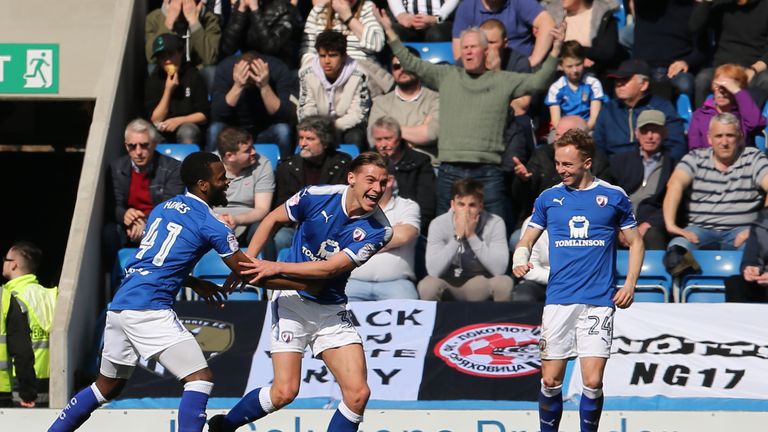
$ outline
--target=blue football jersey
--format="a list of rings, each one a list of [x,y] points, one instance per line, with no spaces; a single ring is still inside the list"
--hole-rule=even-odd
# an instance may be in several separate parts
[[[357,266],[361,265],[388,243],[392,236],[392,230],[387,218],[378,206],[371,212],[361,217],[350,217],[346,212],[344,204],[349,188],[344,185],[307,186],[285,202],[285,207],[290,219],[299,224],[295,234],[287,261],[295,263],[326,260],[336,253],[345,253]],[[303,297],[321,304],[340,304],[348,301],[344,290],[351,272],[347,272],[326,281],[324,289],[316,297],[302,290],[298,293]]]
[[[550,273],[546,294],[546,304],[586,304],[600,306],[614,306],[612,298],[616,291],[615,274],[616,237],[619,229],[628,229],[637,226],[629,198],[621,188],[595,178],[592,186],[582,190],[573,189],[560,184],[542,192],[535,202],[534,211],[529,226],[548,231],[549,239]]]
[[[179,195],[155,207],[150,214],[140,246],[135,255],[128,263],[127,275],[121,285],[110,305],[109,310],[151,310],[171,308],[175,298],[184,281],[200,258],[212,248],[222,257],[227,257],[239,250],[238,242],[229,227],[217,218],[208,205],[196,196],[189,194]]]

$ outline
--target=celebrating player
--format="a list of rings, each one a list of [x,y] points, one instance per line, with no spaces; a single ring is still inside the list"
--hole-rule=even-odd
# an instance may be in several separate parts
[[[155,359],[185,384],[178,411],[179,432],[200,432],[205,424],[207,402],[213,386],[213,377],[202,352],[194,337],[179,321],[171,307],[181,286],[189,286],[208,302],[219,305],[227,294],[216,284],[188,276],[196,263],[209,249],[214,249],[238,276],[245,268],[237,263],[249,260],[239,249],[234,235],[227,225],[215,217],[210,207],[228,204],[225,193],[229,184],[223,164],[216,155],[199,152],[187,156],[180,169],[180,175],[189,192],[185,195],[178,195],[159,205],[151,212],[141,244],[128,266],[128,273],[107,311],[100,373],[95,383],[76,394],[50,427],[49,432],[72,431],[82,425],[99,406],[116,397],[124,387],[140,356],[146,359]]]
[[[529,261],[531,248],[544,230],[548,231],[551,268],[542,320],[540,347],[542,362],[542,385],[539,397],[540,428],[542,432],[557,432],[563,410],[562,385],[568,359],[579,357],[583,382],[583,392],[580,404],[581,432],[597,431],[603,403],[602,378],[612,343],[614,307],[627,308],[632,304],[635,286],[643,260],[644,250],[642,239],[638,233],[630,201],[622,189],[595,178],[590,171],[596,147],[588,133],[580,130],[570,130],[555,142],[555,164],[562,183],[542,192],[535,202],[532,218],[513,255],[513,273],[517,278],[524,275],[534,266]],[[624,286],[617,290],[614,277],[616,238],[620,230],[629,245],[629,270]]]
[[[258,388],[245,395],[227,415],[215,415],[208,424],[211,432],[232,431],[287,405],[298,395],[301,375],[301,364],[305,349],[309,345],[314,356],[321,358],[333,374],[341,389],[343,399],[329,424],[328,432],[344,432],[357,431],[370,393],[367,383],[366,365],[361,339],[348,317],[344,289],[351,270],[365,262],[392,239],[392,229],[378,203],[384,193],[387,182],[387,163],[381,155],[370,152],[359,155],[352,163],[347,177],[348,185],[306,187],[268,215],[259,226],[246,253],[254,258],[281,224],[295,222],[299,224],[291,246],[288,262],[257,261],[241,263],[250,269],[242,273],[254,275],[253,283],[279,275],[303,279],[326,279],[323,289],[319,292],[297,291],[281,291],[273,301],[271,355],[275,377],[271,387]]]

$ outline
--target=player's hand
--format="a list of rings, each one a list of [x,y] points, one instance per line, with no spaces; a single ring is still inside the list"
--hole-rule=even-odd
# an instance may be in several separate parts
[[[513,156],[514,168],[514,172],[517,177],[521,180],[525,182],[529,180],[532,175],[532,173],[528,171],[524,164],[516,157]]]
[[[202,279],[197,279],[191,288],[210,306],[219,308],[223,308],[227,297],[227,293],[223,288],[212,282]]]
[[[630,286],[626,283],[622,288],[617,291],[613,298],[613,302],[618,308],[625,309],[629,307],[633,303],[634,295],[634,286]]]
[[[24,400],[20,401],[20,406],[24,408],[33,408],[36,406],[36,402],[34,400],[32,401],[22,401]]]
[[[240,277],[236,272],[232,272],[226,279],[222,286],[222,290],[227,293],[231,293],[232,292],[237,291],[242,293],[244,288],[246,284]]]
[[[734,246],[735,248],[739,248],[749,237],[749,229],[747,228],[738,233],[734,240]]]
[[[533,264],[529,262],[525,265],[517,266],[512,269],[512,272],[515,277],[520,278],[521,278],[526,274],[532,269],[535,268]]]
[[[271,261],[255,259],[251,258],[251,262],[240,262],[241,267],[249,268],[247,270],[243,270],[241,274],[253,276],[247,283],[258,286],[262,279],[280,274],[279,269],[279,263]]]

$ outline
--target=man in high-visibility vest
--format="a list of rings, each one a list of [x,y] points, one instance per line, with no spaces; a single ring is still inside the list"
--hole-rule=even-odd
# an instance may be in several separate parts
[[[34,354],[34,368],[37,381],[36,387],[38,392],[37,406],[47,406],[50,371],[49,339],[53,321],[53,315],[57,293],[57,288],[46,288],[40,285],[35,274],[42,260],[42,251],[35,245],[26,241],[20,241],[13,244],[5,255],[5,261],[3,267],[3,275],[8,281],[3,288],[4,293],[8,292],[17,302],[22,312],[27,319],[31,344]],[[19,375],[17,366],[15,375]]]

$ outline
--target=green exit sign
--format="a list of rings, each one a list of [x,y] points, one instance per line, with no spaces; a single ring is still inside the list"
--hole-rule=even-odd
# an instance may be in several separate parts
[[[59,44],[0,44],[0,94],[45,94],[58,93],[59,85]]]

